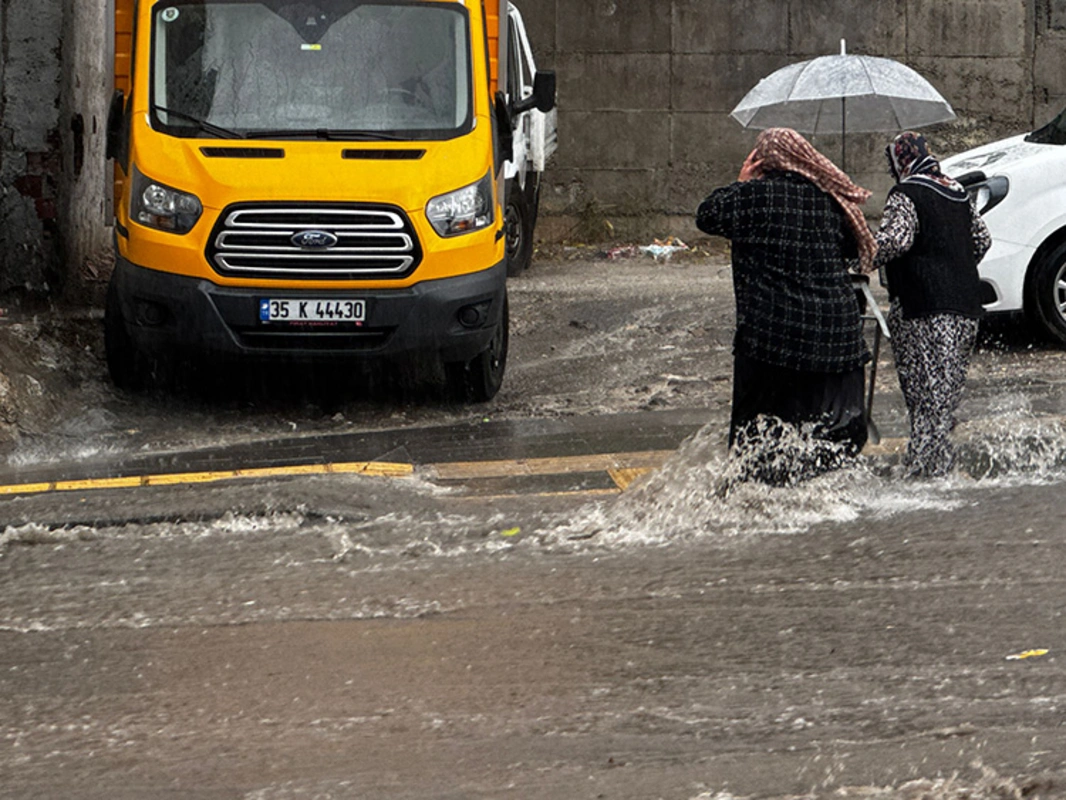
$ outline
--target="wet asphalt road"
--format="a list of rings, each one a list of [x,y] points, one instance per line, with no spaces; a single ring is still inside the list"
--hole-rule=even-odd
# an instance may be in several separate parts
[[[683,353],[669,366],[670,379],[634,393],[646,409],[598,405],[626,381],[587,402],[591,413],[514,413],[282,437],[211,447],[102,451],[97,459],[10,466],[2,483],[209,471],[218,479],[165,485],[40,487],[0,498],[0,797],[152,798],[664,798],[684,800],[736,797],[1066,797],[1066,671],[1063,667],[1066,548],[1062,495],[1066,448],[1061,350],[989,340],[976,361],[960,436],[964,471],[947,481],[907,483],[892,476],[892,447],[871,451],[856,467],[787,489],[728,485],[723,443],[725,406],[692,393]],[[538,341],[519,339],[516,385],[528,388],[540,370],[568,381],[574,366],[628,351],[607,313],[561,350],[569,370]],[[393,474],[220,474],[253,461],[294,467],[328,463],[407,464],[411,470]],[[627,309],[619,325],[657,326],[661,344],[698,339],[722,360],[719,337]],[[887,369],[877,399],[883,433],[894,441],[904,429]],[[551,308],[580,321],[575,300],[555,292]]]
[[[700,529],[673,536],[657,521],[619,522],[634,515],[617,500],[464,497],[384,478],[330,477],[272,481],[198,489],[201,520],[176,519],[171,491],[147,487],[130,496],[103,491],[82,502],[101,518],[112,503],[153,522],[119,526],[23,527],[5,543],[0,611],[0,767],[4,797],[389,798],[625,798],[820,795],[951,777],[972,788],[991,769],[995,785],[1039,787],[1041,796],[1063,796],[1066,678],[1061,664],[1065,551],[1059,486],[893,490],[874,476],[851,476],[804,489],[744,492],[722,501]],[[640,505],[673,513],[673,500],[653,491]],[[865,502],[880,487],[885,504],[917,509],[889,514]]]

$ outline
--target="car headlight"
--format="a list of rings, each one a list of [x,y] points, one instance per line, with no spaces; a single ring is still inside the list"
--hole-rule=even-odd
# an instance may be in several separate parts
[[[194,195],[180,191],[150,179],[134,167],[133,174],[130,216],[132,220],[145,226],[173,233],[182,234],[188,233],[195,225],[203,211],[202,202]]]
[[[426,213],[428,220],[438,234],[443,237],[452,236],[476,231],[490,226],[494,221],[493,184],[490,171],[478,182],[446,194],[432,198],[427,204]]]
[[[983,181],[967,186],[967,191],[977,210],[982,215],[1000,203],[1007,195],[1009,191],[1009,181],[1006,176],[996,175]]]

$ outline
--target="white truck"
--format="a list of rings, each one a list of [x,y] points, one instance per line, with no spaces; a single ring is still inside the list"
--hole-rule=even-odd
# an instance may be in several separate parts
[[[992,233],[993,245],[980,265],[984,308],[990,313],[1024,313],[1026,318],[1059,342],[1066,343],[1066,110],[1048,124],[1034,131],[982,146],[942,160],[943,170],[966,186]]]
[[[508,275],[518,275],[530,265],[533,249],[533,234],[539,208],[541,178],[549,158],[557,149],[557,112],[555,108],[545,112],[533,107],[520,114],[515,122],[512,159],[505,163],[505,222]],[[507,71],[507,95],[512,101],[527,105],[534,92],[534,80],[537,70],[532,49],[521,14],[513,4],[509,4],[508,50],[511,58]]]

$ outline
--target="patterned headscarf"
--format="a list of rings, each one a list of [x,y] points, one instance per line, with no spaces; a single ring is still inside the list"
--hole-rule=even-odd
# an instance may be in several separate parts
[[[966,192],[960,184],[942,173],[939,161],[929,152],[926,141],[922,135],[909,131],[899,134],[886,148],[886,156],[890,173],[898,183],[907,182],[921,183],[952,199],[967,199]]]
[[[874,238],[860,207],[871,196],[871,192],[857,185],[825,156],[817,151],[800,133],[788,128],[770,128],[760,132],[755,145],[756,157],[762,161],[763,171],[776,170],[798,173],[832,196],[841,207],[857,242],[860,259],[860,270],[865,273],[872,271],[876,245]]]

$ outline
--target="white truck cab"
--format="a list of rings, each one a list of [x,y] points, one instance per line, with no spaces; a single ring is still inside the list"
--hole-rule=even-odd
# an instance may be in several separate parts
[[[505,185],[505,222],[508,275],[518,275],[530,265],[533,249],[533,234],[539,207],[540,180],[549,158],[557,148],[557,111],[553,108],[546,113],[534,107],[521,112],[514,122],[512,158],[504,165]],[[532,49],[521,14],[513,4],[509,4],[507,94],[512,103],[527,101],[534,96],[534,85],[538,73]]]
[[[1011,137],[942,160],[943,170],[966,186],[989,228],[994,243],[979,266],[985,308],[989,313],[1019,312],[1058,341],[1066,343],[1066,110],[1048,124],[1030,133]]]

